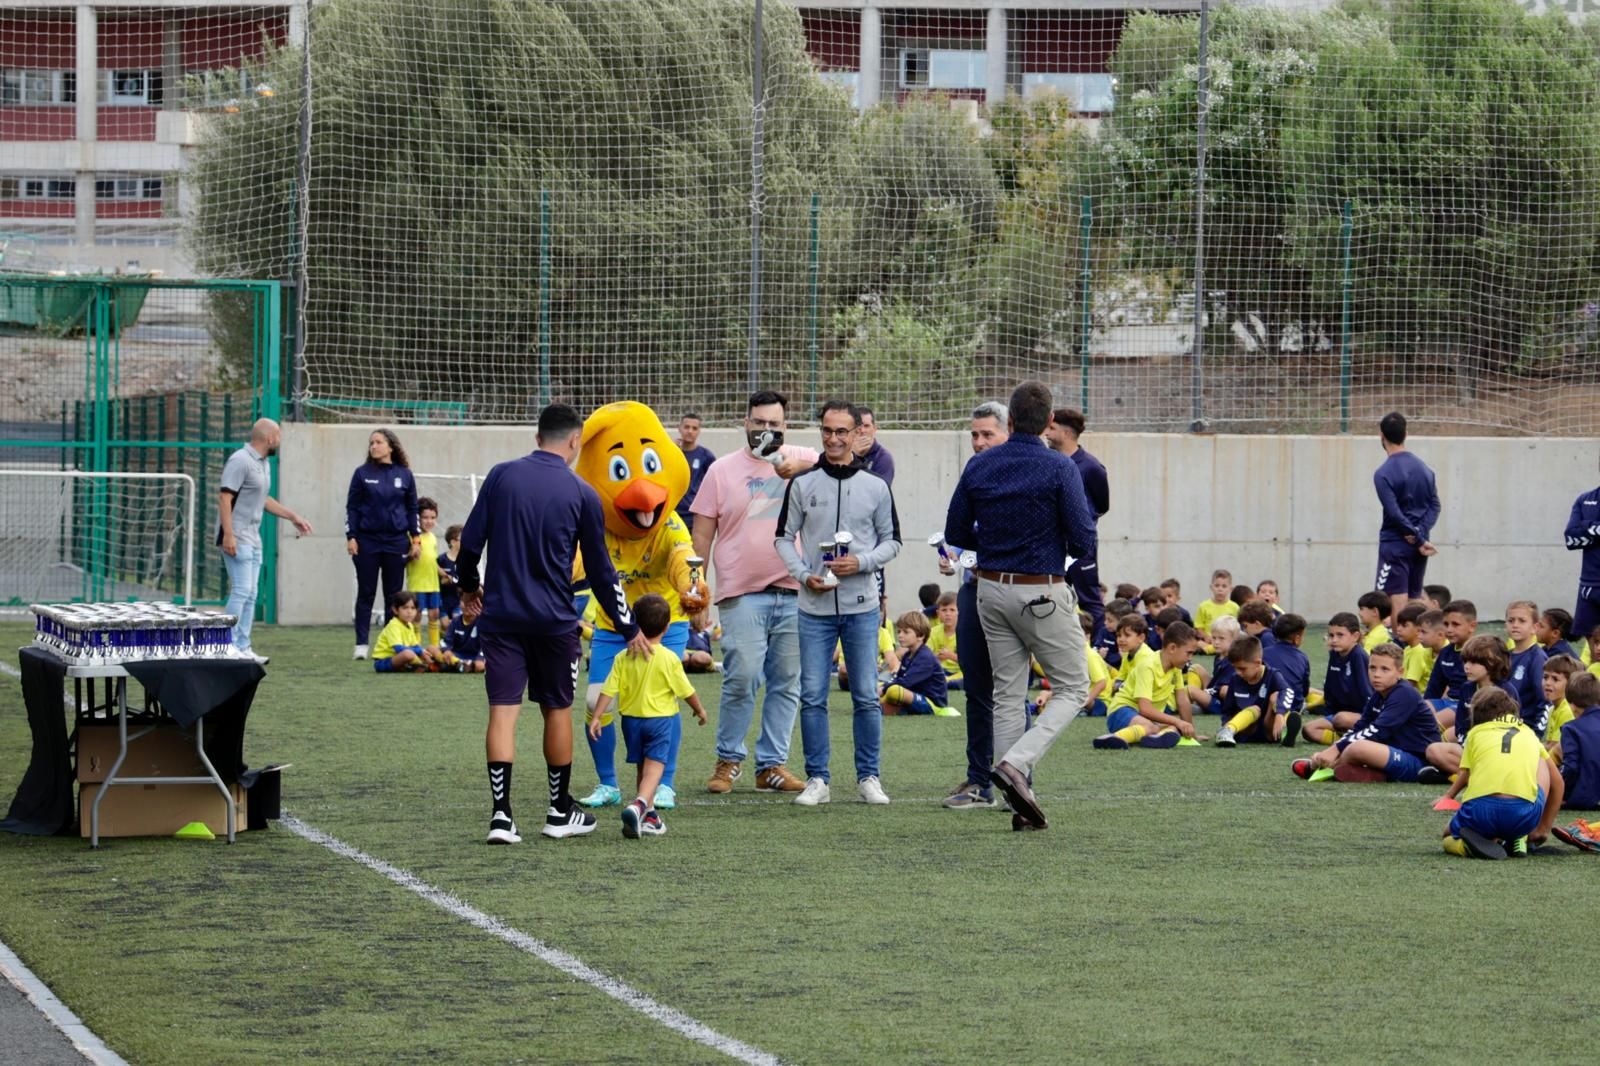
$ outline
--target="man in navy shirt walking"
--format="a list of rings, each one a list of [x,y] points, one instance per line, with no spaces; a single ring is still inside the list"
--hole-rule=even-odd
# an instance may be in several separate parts
[[[1567,549],[1583,551],[1576,606],[1574,610],[1571,634],[1563,634],[1563,638],[1586,639],[1600,621],[1600,487],[1582,494],[1574,502],[1565,531],[1565,541]]]
[[[1109,486],[1106,468],[1096,457],[1080,446],[1079,441],[1086,425],[1085,415],[1075,409],[1063,408],[1053,412],[1051,421],[1044,434],[1046,442],[1052,449],[1067,456],[1078,468],[1086,497],[1090,505],[1096,522],[1110,510]],[[1083,558],[1076,558],[1067,572],[1082,608],[1090,615],[1094,625],[1094,638],[1098,640],[1104,630],[1104,608],[1096,555]]]
[[[582,420],[572,407],[554,403],[540,412],[535,453],[496,465],[487,476],[463,530],[458,562],[460,595],[465,619],[476,619],[483,647],[489,712],[486,751],[493,806],[487,843],[500,845],[520,842],[510,805],[511,772],[515,754],[515,728],[525,692],[539,704],[544,718],[544,753],[548,768],[549,809],[542,834],[556,838],[585,834],[595,829],[596,818],[578,808],[570,794],[572,746],[571,709],[580,662],[579,619],[571,589],[575,550],[581,547],[592,592],[634,654],[648,654],[650,646],[634,622],[605,545],[602,504],[597,494],[568,469],[580,449]],[[480,581],[479,566],[487,545],[494,549],[487,579]]]
[[[977,601],[994,673],[994,751],[999,755],[992,782],[1005,794],[1015,813],[1013,829],[1044,829],[1048,824],[1028,781],[1034,767],[1082,707],[1088,692],[1087,647],[1077,616],[1077,599],[1065,573],[1065,558],[1093,557],[1097,545],[1094,518],[1075,463],[1045,447],[1041,437],[1051,419],[1052,395],[1042,383],[1024,382],[1010,396],[1010,439],[973,457],[961,475],[948,510],[944,537],[951,543],[971,544],[976,553]],[[1037,659],[1051,684],[1051,694],[1032,729],[1025,732],[1030,657]]]
[[[1386,459],[1374,473],[1375,488],[1382,507],[1376,590],[1391,595],[1390,625],[1394,626],[1397,615],[1409,600],[1422,597],[1427,559],[1437,552],[1429,538],[1441,511],[1432,470],[1404,447],[1407,431],[1406,418],[1396,411],[1385,415],[1379,424]]]
[[[690,411],[681,416],[678,428],[678,445],[688,461],[690,472],[689,488],[677,505],[676,511],[685,524],[692,529],[693,525],[691,506],[710,467],[717,457],[710,449],[697,444],[704,424],[698,412]]]

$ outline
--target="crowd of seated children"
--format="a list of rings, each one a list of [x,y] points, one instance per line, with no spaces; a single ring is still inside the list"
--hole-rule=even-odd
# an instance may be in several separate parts
[[[1460,797],[1460,803],[1442,837],[1445,851],[1455,856],[1495,859],[1525,855],[1549,836],[1564,795],[1564,778],[1554,771],[1552,760],[1540,737],[1521,717],[1515,696],[1498,685],[1480,686],[1468,705],[1460,708],[1460,725],[1469,724],[1459,758],[1459,767],[1446,798]]]
[[[1402,681],[1403,653],[1398,646],[1387,642],[1375,648],[1369,656],[1357,646],[1348,654],[1365,658],[1369,694],[1358,717],[1343,736],[1307,759],[1294,760],[1292,771],[1301,778],[1324,779],[1330,776],[1342,781],[1415,781],[1428,762],[1427,751],[1441,739],[1437,719],[1420,694]]]
[[[894,673],[880,686],[880,703],[884,715],[931,715],[943,717],[960,717],[960,712],[948,704],[946,673],[927,643],[931,628],[927,617],[918,610],[902,614],[895,622],[896,652]]]
[[[1158,653],[1146,644],[1147,628],[1143,619],[1134,613],[1118,621],[1117,636],[1124,663],[1118,673],[1122,682],[1107,704],[1107,732],[1093,741],[1095,749],[1125,749],[1134,745],[1152,748],[1172,748],[1184,740],[1193,743],[1205,738],[1196,733],[1183,671],[1199,645],[1195,630],[1178,620],[1167,627],[1167,639]]]
[[[1238,606],[1229,598],[1233,587],[1232,574],[1227,570],[1219,569],[1213,572],[1209,585],[1210,597],[1201,603],[1194,614],[1194,625],[1198,631],[1204,633],[1209,632],[1211,623],[1218,616],[1223,614],[1237,616]]]

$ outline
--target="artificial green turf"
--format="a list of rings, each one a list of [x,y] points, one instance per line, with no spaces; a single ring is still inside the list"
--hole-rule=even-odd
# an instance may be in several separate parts
[[[842,693],[834,696],[834,804],[806,811],[742,783],[725,799],[701,791],[714,757],[714,731],[686,721],[678,810],[662,840],[624,841],[613,810],[591,838],[556,843],[535,836],[543,778],[535,716],[525,716],[514,792],[527,843],[486,849],[482,679],[441,676],[381,677],[349,658],[346,630],[261,628],[255,643],[274,658],[252,714],[246,759],[295,763],[284,779],[284,807],[308,823],[403,868],[731,1036],[795,1062],[1328,1061],[1580,1061],[1593,1038],[1569,988],[1591,965],[1582,919],[1600,860],[1566,850],[1501,864],[1449,859],[1438,848],[1437,790],[1391,785],[1306,785],[1290,775],[1282,748],[1096,752],[1087,745],[1100,723],[1077,721],[1037,774],[1051,830],[1013,835],[1007,814],[943,811],[937,800],[963,777],[965,732],[959,720],[902,717],[885,721],[883,781],[895,803],[875,809],[854,802],[849,719]],[[238,844],[113,840],[94,853],[77,839],[0,838],[0,935],[109,1044],[135,1062],[255,1062],[267,1057],[494,1062],[703,1062],[716,1056],[327,850],[277,829],[242,835]],[[0,800],[15,789],[28,755],[19,683],[0,676]],[[715,720],[717,678],[696,679]],[[575,789],[593,785],[580,744]],[[25,629],[0,625],[0,641],[21,644]]]

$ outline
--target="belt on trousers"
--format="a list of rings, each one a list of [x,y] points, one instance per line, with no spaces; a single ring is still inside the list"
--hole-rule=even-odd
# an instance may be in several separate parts
[[[1007,584],[1028,585],[1045,585],[1057,583],[1066,583],[1067,579],[1063,576],[1050,574],[1025,574],[981,569],[974,571],[980,578]]]
[[[781,586],[777,584],[770,584],[760,591],[764,593],[793,596],[797,595],[797,589]]]

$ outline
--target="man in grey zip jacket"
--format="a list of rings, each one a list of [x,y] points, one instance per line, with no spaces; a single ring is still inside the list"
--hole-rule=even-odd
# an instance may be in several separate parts
[[[881,710],[876,689],[879,606],[875,573],[898,554],[902,542],[889,484],[857,464],[852,452],[861,419],[853,405],[831,400],[820,411],[823,457],[818,466],[790,481],[778,520],[775,548],[790,574],[801,584],[798,617],[801,670],[801,725],[807,783],[794,802],[807,807],[830,802],[828,697],[834,646],[842,646],[851,692],[858,792],[864,803],[888,804],[879,776]],[[846,551],[824,564],[821,544],[834,541],[840,531],[849,531],[852,539]]]

